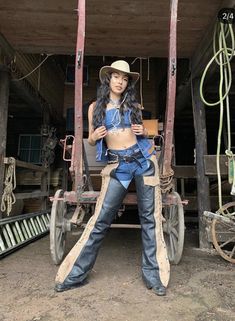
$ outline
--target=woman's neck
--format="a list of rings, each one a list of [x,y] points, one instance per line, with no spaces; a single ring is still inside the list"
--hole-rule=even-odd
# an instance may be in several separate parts
[[[121,95],[117,95],[111,92],[110,95],[110,100],[115,101],[115,102],[120,101],[121,97]]]
[[[111,93],[110,94],[109,102],[112,107],[119,109],[121,104],[121,97],[120,95],[116,95]]]

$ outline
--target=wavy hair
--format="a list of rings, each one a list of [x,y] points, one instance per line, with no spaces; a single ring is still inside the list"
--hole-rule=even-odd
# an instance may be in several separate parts
[[[142,115],[140,107],[136,99],[136,92],[135,88],[134,83],[131,77],[128,77],[128,83],[127,87],[121,96],[120,100],[121,100],[120,110],[122,125],[124,121],[124,109],[131,109],[131,113],[130,116],[132,124],[142,124]],[[93,119],[92,124],[94,129],[103,125],[104,123],[106,107],[110,100],[110,85],[111,73],[107,73],[104,77],[98,90],[96,104],[93,111]]]

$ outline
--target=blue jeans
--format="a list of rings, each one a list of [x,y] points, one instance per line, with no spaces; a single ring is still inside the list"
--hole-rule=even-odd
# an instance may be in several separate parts
[[[119,165],[116,170],[115,173],[117,178],[123,186],[127,189],[130,183],[135,176],[140,175],[147,171],[150,165],[150,161],[145,158],[141,153],[139,157],[136,158],[136,162],[134,159],[130,162],[126,162],[125,160],[120,159],[119,161]],[[126,156],[130,156],[139,152],[140,152],[140,150],[137,144],[134,145],[124,150],[114,150],[110,149],[109,151],[113,154],[115,154],[121,156],[121,157]]]

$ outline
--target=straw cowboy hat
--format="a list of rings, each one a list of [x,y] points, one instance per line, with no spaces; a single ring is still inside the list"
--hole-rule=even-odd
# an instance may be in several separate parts
[[[109,66],[104,66],[100,69],[99,76],[101,83],[103,81],[105,74],[110,73],[117,71],[118,72],[120,71],[132,77],[134,83],[138,81],[139,77],[139,73],[130,71],[130,67],[128,63],[126,61],[122,60],[118,60],[114,62]]]

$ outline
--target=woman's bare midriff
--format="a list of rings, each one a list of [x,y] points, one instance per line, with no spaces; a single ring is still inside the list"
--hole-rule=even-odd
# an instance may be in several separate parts
[[[136,144],[137,142],[136,136],[131,129],[132,128],[123,128],[125,129],[119,128],[121,129],[117,129],[114,131],[108,131],[108,132],[105,138],[107,146],[109,149],[120,150],[126,149]]]

